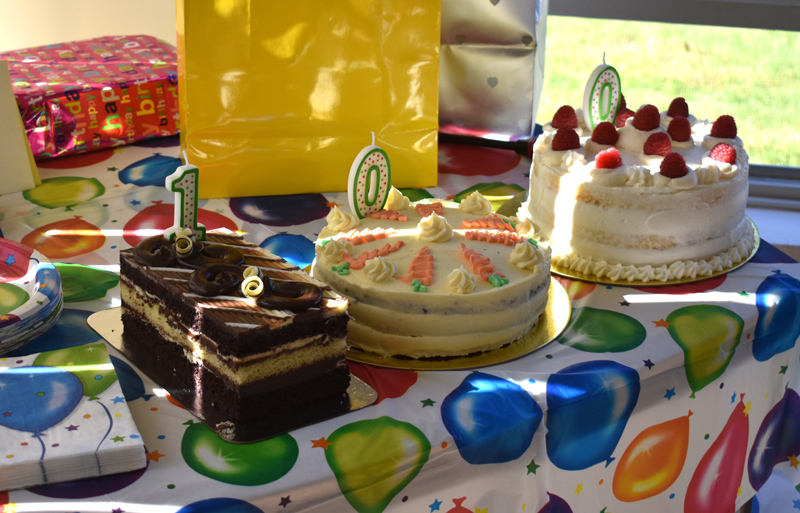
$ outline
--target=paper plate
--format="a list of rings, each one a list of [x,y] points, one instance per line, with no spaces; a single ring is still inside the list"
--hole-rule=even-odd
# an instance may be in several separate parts
[[[63,294],[60,275],[54,265],[41,253],[29,247],[7,239],[0,239],[0,355],[14,350],[32,340],[49,329],[59,319],[63,306]]]

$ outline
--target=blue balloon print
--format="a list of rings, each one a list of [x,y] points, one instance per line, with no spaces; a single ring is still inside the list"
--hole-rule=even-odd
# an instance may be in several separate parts
[[[302,269],[310,265],[315,257],[315,250],[314,243],[304,236],[300,235],[290,234],[284,232],[268,237],[259,246],[283,258],[293,264]]]
[[[572,509],[566,501],[562,498],[554,494],[548,492],[549,502],[537,513],[573,513]]]
[[[759,249],[753,257],[751,261],[761,263],[793,263],[796,261],[777,248],[762,239],[759,245]]]
[[[756,292],[756,305],[758,313],[758,317],[754,333],[753,346],[753,353],[756,361],[765,361],[780,353],[784,352],[793,348],[800,334],[800,280],[776,270],[775,274],[767,277],[759,286]]]
[[[74,410],[81,398],[83,390],[80,380],[73,373],[54,367],[40,366],[10,368],[0,374],[0,401],[3,405],[3,413],[0,417],[0,424],[9,428],[25,432],[30,432],[37,436],[43,431],[58,423]]]
[[[501,463],[517,459],[527,450],[544,414],[541,408],[527,391],[514,382],[481,372],[471,372],[461,384],[446,397],[442,404],[441,413],[445,427],[452,436],[463,459],[471,464]]]
[[[165,178],[176,170],[176,168],[182,165],[181,159],[173,157],[169,157],[158,154],[154,155],[135,162],[119,172],[119,180],[126,184],[133,184],[139,186],[155,186],[165,187]]]
[[[38,291],[51,301],[55,301],[61,288],[61,277],[57,270],[53,264],[40,264],[35,275],[35,282],[41,285]]]
[[[149,397],[146,397],[144,384],[138,373],[126,362],[112,355],[108,355],[113,365],[125,398],[128,403],[136,399],[144,397],[149,400]]]
[[[181,508],[177,513],[264,513],[261,509],[247,502],[238,499],[228,498],[213,498],[192,503]]]
[[[330,209],[325,198],[322,194],[300,194],[296,195],[268,196],[231,198],[230,207],[235,216],[244,221],[256,224],[263,224],[273,226],[288,226],[304,224],[326,216]]]
[[[783,396],[779,402],[774,405],[764,418],[759,428],[750,451],[747,464],[749,480],[755,490],[759,491],[772,474],[773,467],[779,463],[786,462],[792,457],[800,454],[800,396],[792,389],[787,387]]]
[[[87,319],[93,312],[89,311],[64,308],[58,320],[50,329],[34,340],[22,347],[8,353],[3,356],[21,356],[77,346],[97,342],[102,340],[99,334],[88,325]]]
[[[607,465],[613,460],[612,455],[638,399],[640,388],[639,376],[635,370],[615,362],[595,360],[569,366],[550,376],[546,389],[548,407],[546,445],[550,460],[558,467],[565,470],[582,470],[605,460]]]

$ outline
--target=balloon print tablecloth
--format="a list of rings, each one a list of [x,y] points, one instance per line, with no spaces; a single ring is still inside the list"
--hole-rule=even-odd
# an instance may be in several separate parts
[[[114,350],[109,350],[130,409],[146,447],[148,464],[144,470],[82,481],[0,493],[2,511],[301,512],[601,512],[652,511],[731,512],[747,503],[759,490],[788,489],[789,495],[757,496],[755,505],[781,496],[780,512],[800,508],[800,495],[793,489],[800,481],[800,348],[800,266],[764,241],[754,259],[735,272],[695,284],[657,288],[615,287],[561,279],[574,307],[570,323],[558,339],[524,358],[476,370],[415,372],[351,364],[352,372],[378,391],[379,402],[362,410],[257,443],[245,445],[225,444]],[[168,139],[43,162],[41,187],[0,198],[2,236],[35,248],[54,263],[62,278],[64,308],[57,325],[36,340],[4,358],[101,341],[86,321],[91,313],[119,305],[118,254],[149,232],[172,225],[174,195],[164,189],[164,178],[179,166],[177,139]],[[313,240],[332,204],[347,205],[345,193],[202,200],[198,220],[208,228],[242,229],[248,239],[305,268],[313,258]],[[465,195],[478,188],[499,203],[525,189],[530,160],[505,150],[441,145],[439,187],[405,192],[413,198]]]

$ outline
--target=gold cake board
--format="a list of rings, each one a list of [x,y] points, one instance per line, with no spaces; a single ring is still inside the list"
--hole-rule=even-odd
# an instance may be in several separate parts
[[[128,358],[122,339],[123,326],[121,319],[121,308],[118,307],[97,312],[89,316],[88,324],[113,347]],[[374,403],[377,399],[377,392],[359,378],[351,374],[349,387],[347,391],[350,401],[350,410],[316,420],[319,422],[361,409]],[[262,439],[253,439],[243,443],[255,442]],[[303,427],[305,424],[291,427],[295,429]],[[159,382],[153,376],[149,376],[155,383]],[[214,426],[208,426],[214,431]],[[279,433],[267,437],[275,436]]]
[[[567,325],[571,315],[571,305],[567,292],[557,280],[551,278],[546,307],[537,324],[521,338],[503,347],[473,355],[466,356],[417,359],[386,356],[352,347],[348,350],[347,359],[357,362],[375,366],[397,369],[422,370],[458,370],[478,368],[510,361],[523,357],[543,347],[558,337]]]
[[[551,272],[563,277],[600,284],[635,287],[656,287],[680,285],[705,281],[734,271],[741,267],[751,260],[758,250],[760,245],[760,234],[754,222],[748,216],[747,219],[753,227],[754,243],[750,254],[740,262],[728,268],[712,272],[712,275],[690,277],[663,281],[618,280],[586,274],[553,264],[551,266]],[[506,216],[516,216],[519,208],[527,197],[527,190],[519,193],[507,201],[497,210],[498,214]]]

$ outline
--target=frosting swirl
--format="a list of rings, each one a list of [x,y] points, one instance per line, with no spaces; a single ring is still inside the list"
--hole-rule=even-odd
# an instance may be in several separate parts
[[[466,198],[461,201],[458,206],[459,210],[466,213],[471,214],[484,216],[492,214],[493,208],[490,202],[478,191],[474,191]]]
[[[389,210],[400,211],[407,209],[410,205],[410,199],[404,195],[398,189],[392,186],[388,194],[386,203],[384,208]]]
[[[509,261],[519,268],[534,271],[537,266],[545,260],[545,256],[542,250],[538,247],[524,240],[523,242],[516,244],[509,256]]]
[[[419,237],[428,242],[445,242],[449,240],[453,237],[453,230],[445,218],[435,213],[431,213],[431,215],[422,219],[418,225],[420,232]]]
[[[364,272],[371,281],[378,283],[390,280],[396,273],[397,268],[395,263],[390,259],[379,256],[367,261],[364,267]]]
[[[354,250],[354,246],[350,241],[343,239],[330,239],[325,244],[322,250],[323,255],[330,261],[336,263],[341,262],[343,253],[346,252],[352,256]]]
[[[458,269],[454,269],[447,277],[448,286],[451,291],[458,294],[468,294],[473,291],[477,283],[477,277],[473,274],[466,271],[462,265]]]
[[[344,211],[338,208],[338,206],[334,206],[326,217],[327,223],[327,227],[334,232],[343,232],[351,230],[355,228],[359,225],[359,218],[353,213]]]
[[[527,218],[523,220],[516,223],[515,228],[515,232],[521,235],[526,235],[538,240],[540,237],[540,231],[538,225],[534,223],[529,219]]]

